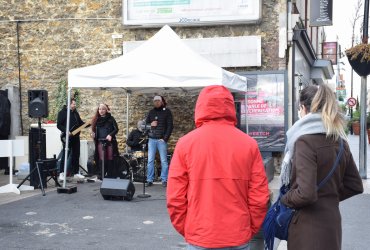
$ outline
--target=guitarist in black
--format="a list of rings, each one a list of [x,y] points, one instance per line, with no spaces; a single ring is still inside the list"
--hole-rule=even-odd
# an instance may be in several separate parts
[[[78,133],[74,136],[72,136],[71,132],[79,127],[85,123],[81,119],[79,114],[76,109],[76,100],[71,98],[70,109],[70,123],[69,125],[70,129],[70,133],[69,147],[71,155],[71,169],[67,171],[67,177],[74,175],[79,175],[76,177],[83,177],[78,174],[79,170],[80,145],[80,133]],[[58,114],[57,123],[57,127],[62,133],[61,137],[63,142],[63,136],[65,141],[66,130],[67,114],[67,107],[66,104]],[[64,171],[64,161],[65,143],[63,143],[63,154],[61,161],[60,175],[59,179],[63,180],[65,177],[63,173]]]

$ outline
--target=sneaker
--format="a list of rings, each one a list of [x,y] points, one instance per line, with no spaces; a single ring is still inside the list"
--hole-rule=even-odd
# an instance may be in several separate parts
[[[64,181],[65,179],[64,173],[60,173],[59,177],[57,178],[61,181]]]
[[[86,177],[80,174],[76,174],[75,173],[74,178],[80,179],[84,179]]]
[[[91,182],[92,183],[97,181],[98,179],[98,177],[96,176],[94,177],[89,178],[88,177],[87,182]]]
[[[148,187],[152,186],[153,184],[153,182],[147,182],[145,186]]]
[[[162,182],[162,187],[167,187],[167,182]]]

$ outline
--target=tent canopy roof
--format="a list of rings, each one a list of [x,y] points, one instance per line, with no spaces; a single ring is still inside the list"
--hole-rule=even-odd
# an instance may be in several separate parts
[[[71,69],[68,73],[68,86],[80,88],[108,88],[117,87],[122,88],[130,92],[146,93],[161,92],[176,92],[183,91],[190,92],[197,91],[206,86],[213,85],[223,85],[233,91],[246,91],[247,83],[245,78],[225,70],[208,61],[193,51],[186,45],[182,41],[172,29],[166,25],[150,39],[134,50],[117,58],[98,64],[81,68]]]

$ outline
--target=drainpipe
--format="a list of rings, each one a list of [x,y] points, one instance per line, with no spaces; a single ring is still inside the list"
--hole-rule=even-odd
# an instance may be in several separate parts
[[[288,1],[287,12],[287,34],[288,46],[290,46],[293,38],[292,23],[292,2],[290,1]]]
[[[309,1],[305,0],[305,28],[307,31],[308,24],[307,26],[308,16],[307,18],[308,14],[308,2]]]
[[[288,127],[289,127],[293,124],[294,116],[293,101],[295,97],[295,93],[294,89],[295,83],[295,45],[293,39],[293,34],[292,13],[292,1],[288,1],[287,4],[287,38],[289,54],[288,66],[288,70],[290,77],[290,85],[289,83],[288,85],[288,90],[289,96],[287,97],[288,99],[288,108],[292,111],[288,113]],[[288,78],[288,84],[289,80]]]
[[[22,91],[21,78],[21,74],[20,57],[20,50],[19,33],[19,21],[17,21],[16,23],[16,27],[17,45],[17,51],[18,69],[18,81],[19,91],[20,111],[19,109],[21,127],[21,134],[23,137],[23,127],[22,110]]]

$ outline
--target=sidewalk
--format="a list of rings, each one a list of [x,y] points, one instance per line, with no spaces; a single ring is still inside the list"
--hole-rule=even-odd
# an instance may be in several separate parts
[[[19,200],[41,194],[40,188],[35,190],[31,191],[22,191],[21,190],[20,195],[13,193],[0,193],[0,205],[1,205],[13,202]],[[9,184],[9,175],[4,175],[4,170],[0,170],[0,186],[3,186]],[[46,194],[48,192],[54,191],[57,189],[54,187],[54,183],[50,181],[48,185],[48,187],[49,188],[45,189]],[[23,180],[18,180],[16,175],[14,175],[13,178],[13,184],[18,184]],[[29,185],[29,181],[25,181],[24,185]]]
[[[349,135],[349,144],[352,154],[357,166],[359,167],[359,140],[360,140],[359,136],[353,135]],[[364,188],[364,193],[366,194],[370,194],[370,154],[369,156],[370,148],[370,144],[367,144],[367,180],[363,180]]]

